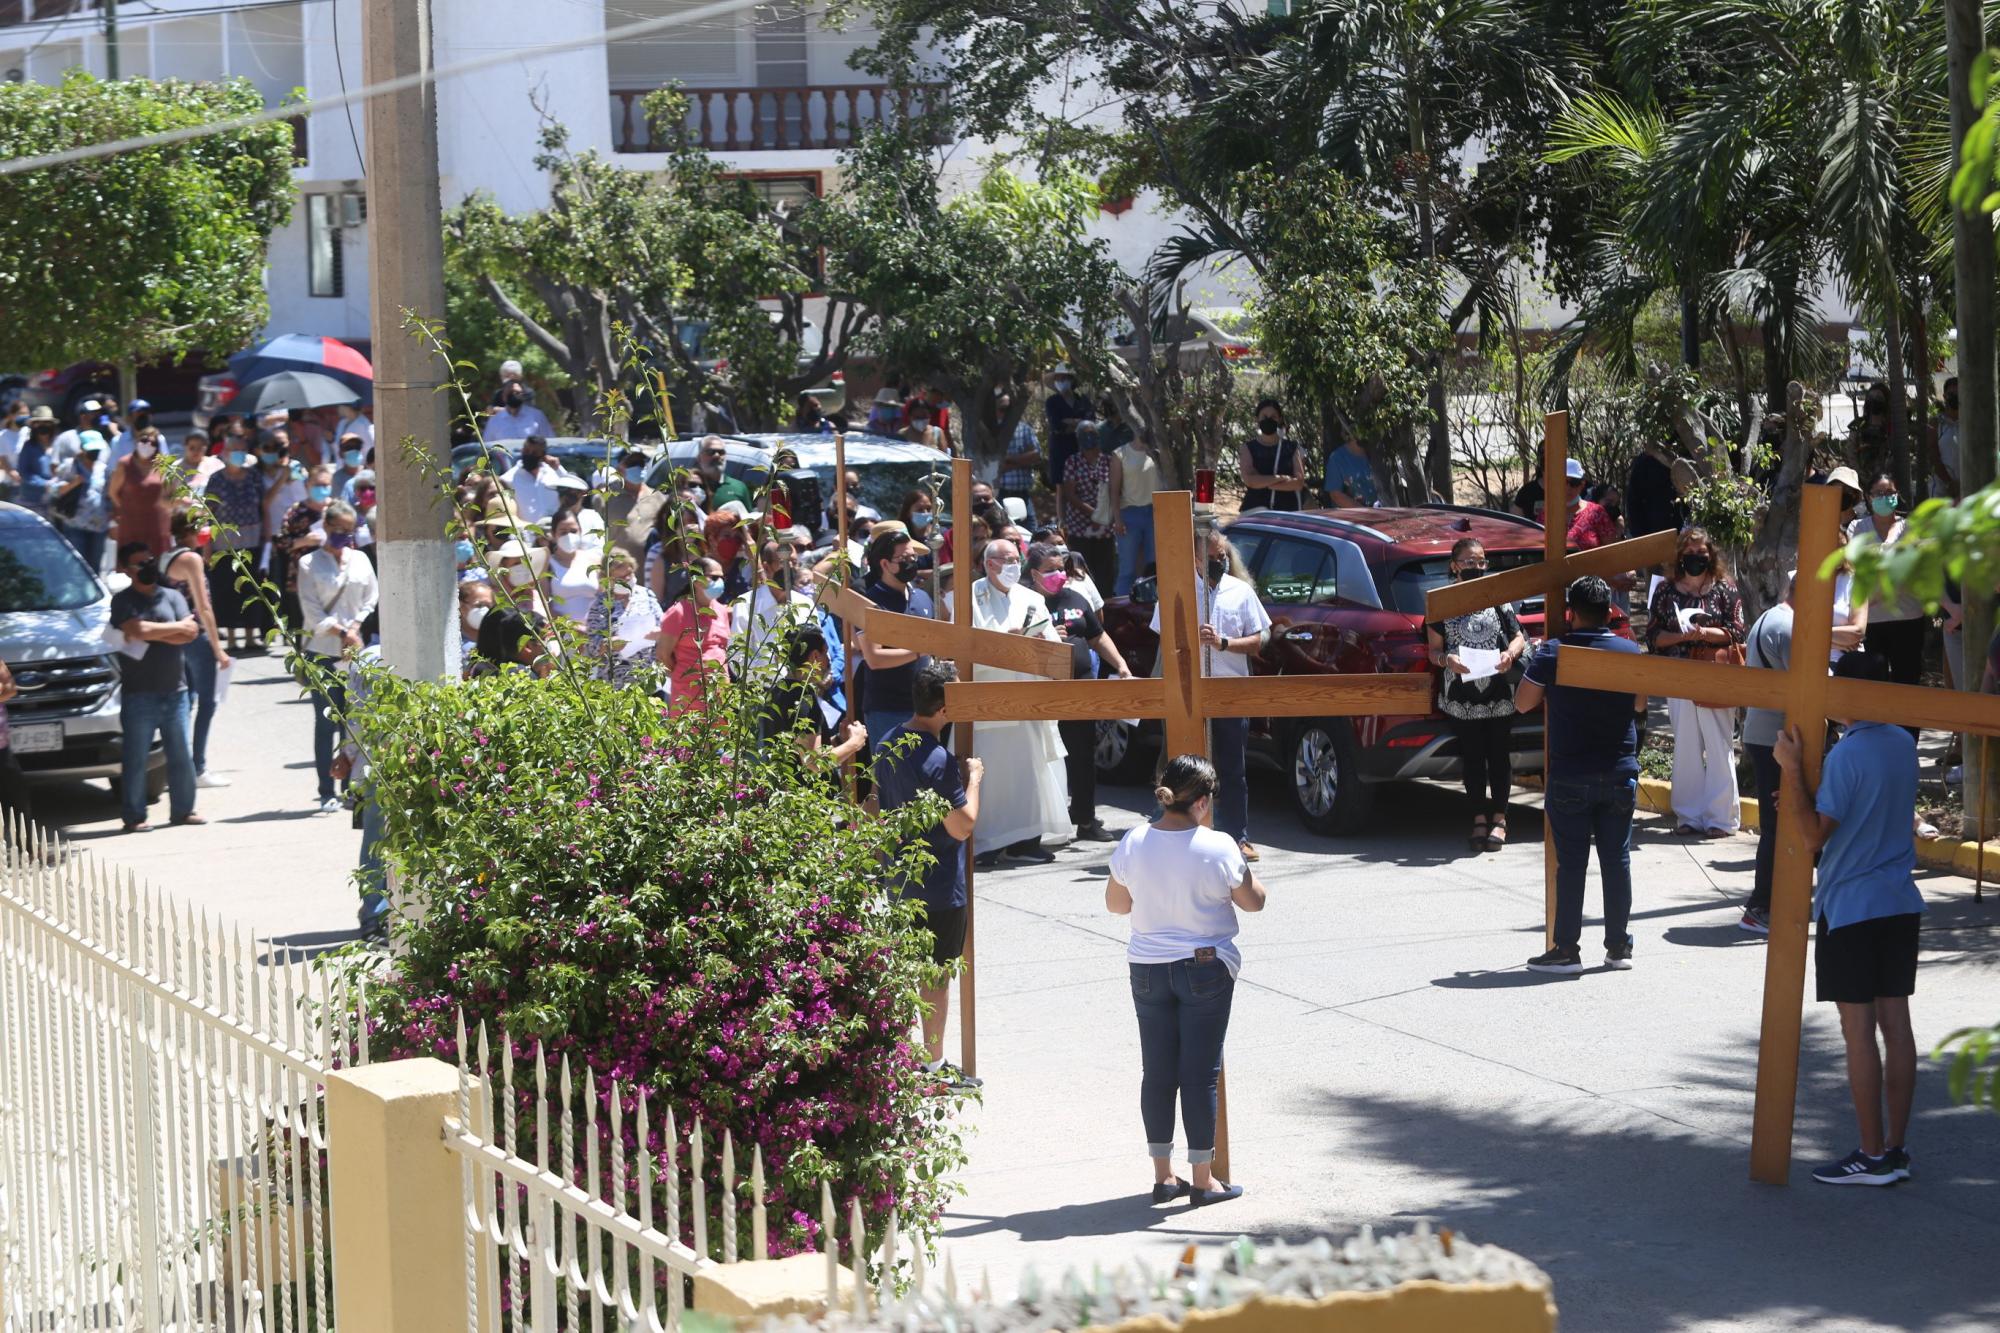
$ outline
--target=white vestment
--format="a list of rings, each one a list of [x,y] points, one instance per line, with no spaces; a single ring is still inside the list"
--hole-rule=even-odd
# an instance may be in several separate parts
[[[983,854],[1034,838],[1063,842],[1073,836],[1063,748],[1055,722],[979,723],[973,733],[973,754],[983,761],[985,772],[974,836],[974,854]],[[1026,626],[1030,637],[1060,640],[1044,598],[1018,584],[1010,593],[983,578],[973,584],[974,627],[1008,633]],[[1041,677],[980,665],[973,670],[973,679],[984,681],[1030,681]],[[953,614],[950,595],[945,598],[945,616]]]

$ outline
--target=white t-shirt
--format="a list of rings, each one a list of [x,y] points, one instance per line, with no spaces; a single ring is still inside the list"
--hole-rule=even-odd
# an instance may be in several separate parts
[[[1268,630],[1272,623],[1262,606],[1255,590],[1250,584],[1227,573],[1211,588],[1204,578],[1196,589],[1196,602],[1202,623],[1213,627],[1225,638],[1239,638]],[[1218,647],[1202,650],[1203,674],[1208,677],[1249,676],[1252,653],[1234,652]],[[1160,609],[1156,605],[1151,624],[1156,635],[1160,629]]]
[[[554,432],[546,416],[535,406],[523,406],[517,413],[503,407],[488,418],[481,432],[486,442],[496,442],[521,440],[531,436],[551,437]]]
[[[579,626],[583,624],[600,590],[602,551],[580,550],[571,556],[567,568],[558,570],[554,560],[550,561],[550,572],[555,575],[551,583],[551,598],[556,612]]]
[[[1129,890],[1133,901],[1128,959],[1137,963],[1164,963],[1191,959],[1198,948],[1213,948],[1233,978],[1240,973],[1241,954],[1233,942],[1239,928],[1231,894],[1243,881],[1247,865],[1234,839],[1214,829],[1200,827],[1177,831],[1162,831],[1147,823],[1129,830],[1114,850],[1110,864],[1112,875]]]
[[[544,461],[539,470],[531,474],[522,464],[517,463],[504,474],[500,481],[512,491],[521,520],[528,524],[546,524],[556,511],[560,497],[560,490],[554,483],[562,474],[554,464]]]

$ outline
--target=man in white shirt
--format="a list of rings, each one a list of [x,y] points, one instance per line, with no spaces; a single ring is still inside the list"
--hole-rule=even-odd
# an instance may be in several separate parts
[[[798,572],[796,549],[791,542],[774,539],[765,541],[759,549],[759,576],[756,586],[733,603],[731,623],[736,637],[747,646],[749,669],[768,668],[783,670],[782,643],[791,628],[814,621],[815,606],[811,597],[797,590]]]
[[[1002,778],[984,796],[974,832],[974,855],[990,864],[1003,853],[1015,860],[1048,862],[1054,855],[1041,847],[1044,839],[1066,840],[1073,834],[1064,748],[1055,722],[981,723],[975,734],[975,751],[987,768]],[[1060,637],[1044,596],[1025,584],[1022,556],[1013,541],[999,538],[988,543],[983,556],[985,576],[972,584],[973,623],[976,628],[1057,641]],[[978,681],[1024,681],[1040,677],[979,665],[971,675]],[[954,616],[952,598],[946,595],[944,619]]]
[[[527,402],[525,388],[516,381],[505,386],[502,399],[502,406],[489,417],[482,433],[488,443],[549,436],[554,433],[551,424],[541,411]]]
[[[546,525],[556,512],[560,496],[558,482],[563,473],[560,467],[547,461],[546,438],[533,434],[523,441],[519,462],[502,476],[501,481],[514,495],[518,514],[523,523]]]
[[[1249,676],[1251,661],[1268,644],[1271,624],[1238,553],[1221,529],[1210,529],[1204,545],[1206,560],[1196,589],[1196,605],[1201,617],[1202,671],[1205,677]],[[1248,795],[1246,773],[1249,718],[1214,718],[1210,719],[1211,759],[1217,769],[1219,784],[1214,800],[1214,826],[1236,839],[1247,861],[1259,859],[1259,853],[1247,840]],[[1160,629],[1160,612],[1156,605],[1151,627],[1157,635]]]
[[[332,500],[322,515],[324,542],[299,561],[298,594],[303,626],[308,635],[307,654],[324,673],[325,694],[314,691],[314,756],[321,812],[331,813],[343,808],[336,791],[333,766],[341,725],[336,715],[345,712],[344,674],[338,660],[344,653],[363,649],[362,627],[376,607],[380,589],[372,564],[356,547],[358,517],[351,504]]]
[[[11,480],[16,478],[16,461],[20,448],[27,440],[31,414],[26,404],[18,403],[7,412],[5,428],[0,428],[0,480]],[[38,409],[43,413],[47,413],[48,409]]]

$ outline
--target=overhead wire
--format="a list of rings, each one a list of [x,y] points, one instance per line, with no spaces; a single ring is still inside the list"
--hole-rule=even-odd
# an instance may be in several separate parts
[[[275,107],[203,124],[0,162],[0,177],[72,164],[145,148],[165,146],[293,118],[304,112],[329,110],[432,84],[443,80],[516,63],[527,49],[544,58],[603,46],[614,40],[637,37],[757,7],[764,0],[718,0],[706,5],[560,41],[535,43],[532,48],[516,46],[499,53],[389,79],[306,104]],[[280,3],[325,3],[329,0],[276,0]]]

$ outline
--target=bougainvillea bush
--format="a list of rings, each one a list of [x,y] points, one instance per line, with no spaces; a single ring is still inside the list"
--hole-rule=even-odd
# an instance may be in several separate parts
[[[874,1229],[894,1206],[903,1225],[933,1226],[962,1155],[948,1100],[920,1070],[911,1030],[929,953],[910,906],[886,888],[928,858],[916,834],[942,807],[916,806],[879,818],[859,813],[816,759],[805,763],[787,738],[757,739],[758,700],[717,682],[708,712],[669,719],[657,698],[559,674],[546,680],[524,673],[457,684],[375,678],[351,721],[372,759],[371,789],[387,820],[386,850],[404,895],[393,975],[371,998],[374,1040],[399,1055],[457,1056],[457,1016],[511,1036],[517,1057],[568,1055],[579,1083],[586,1070],[651,1092],[653,1151],[668,1107],[681,1119],[680,1167],[687,1169],[686,1127],[698,1114],[709,1128],[708,1191],[720,1207],[714,1147],[726,1127],[743,1153],[763,1147],[774,1256],[815,1245],[821,1181],[843,1202],[859,1197]],[[600,1109],[608,1149],[608,1085]],[[525,1089],[516,1110],[536,1114]]]

